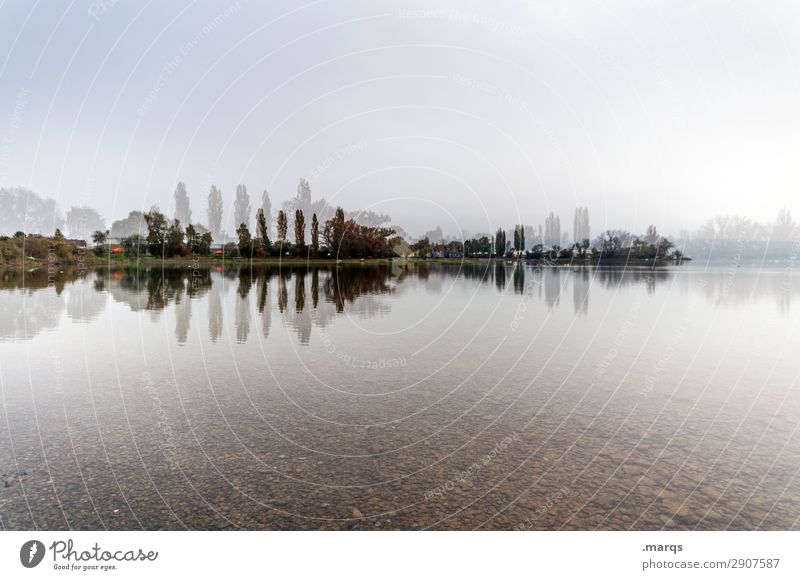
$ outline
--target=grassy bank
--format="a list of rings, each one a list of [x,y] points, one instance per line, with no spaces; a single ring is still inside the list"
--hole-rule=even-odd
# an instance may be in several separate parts
[[[201,256],[162,258],[149,256],[131,257],[102,255],[98,256],[87,249],[65,258],[56,256],[44,259],[30,257],[0,263],[0,268],[13,269],[36,269],[57,266],[61,268],[140,267],[208,268],[222,266],[248,266],[321,267],[337,265],[361,266],[370,265],[387,265],[399,261],[415,264],[435,264],[455,266],[466,265],[513,264],[518,260],[506,258],[437,258],[433,259],[419,258],[410,258],[406,260],[382,258],[376,259],[347,259],[284,257],[254,258]],[[519,260],[519,263],[540,266],[617,266],[644,267],[663,266],[676,263],[676,260],[668,259],[655,261],[635,258],[605,258],[592,260],[588,259],[558,260],[531,259]]]
[[[61,236],[47,237],[30,235],[26,236],[0,237],[0,267],[29,269],[50,266],[73,267],[93,266],[96,262],[97,258],[91,250],[79,247],[73,243],[66,240]]]

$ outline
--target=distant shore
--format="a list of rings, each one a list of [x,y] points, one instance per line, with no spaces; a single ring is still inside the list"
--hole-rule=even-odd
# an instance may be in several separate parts
[[[461,265],[467,264],[474,265],[505,263],[509,264],[522,263],[543,266],[657,266],[673,264],[691,260],[691,258],[676,259],[672,258],[654,260],[620,256],[601,258],[597,257],[564,259],[532,258],[420,258],[416,257],[404,258],[351,258],[343,259],[288,256],[249,259],[240,257],[192,256],[164,258],[145,256],[136,258],[97,256],[90,252],[87,252],[78,259],[67,261],[51,261],[26,258],[23,263],[14,263],[0,264],[0,269],[42,269],[56,266],[60,268],[145,267],[163,266],[168,267],[211,267],[231,265],[244,266],[248,265],[265,266],[300,266],[385,265],[401,263],[418,264]]]

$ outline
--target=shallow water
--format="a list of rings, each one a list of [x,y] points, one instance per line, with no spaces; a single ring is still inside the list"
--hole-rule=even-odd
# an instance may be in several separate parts
[[[104,270],[80,273],[0,273],[0,523],[4,529],[473,529],[797,529],[800,512],[800,391],[798,278],[779,264],[770,269],[686,265],[655,270],[560,268],[492,264],[483,266],[408,265],[330,269]]]

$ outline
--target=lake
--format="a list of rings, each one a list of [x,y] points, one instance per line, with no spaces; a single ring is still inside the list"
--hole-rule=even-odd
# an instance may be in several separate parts
[[[315,268],[105,269],[83,272],[0,272],[0,523],[3,529],[722,529],[800,529],[800,388],[799,279],[785,263],[762,268],[689,264],[656,268],[543,267],[509,263],[454,265],[397,262],[393,265]]]

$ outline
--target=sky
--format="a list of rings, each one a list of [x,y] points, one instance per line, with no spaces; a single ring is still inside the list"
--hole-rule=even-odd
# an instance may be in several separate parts
[[[519,222],[536,226],[553,210],[569,231],[575,206],[588,206],[593,234],[610,227],[642,232],[651,222],[667,233],[693,228],[716,214],[734,213],[769,222],[783,205],[800,214],[800,3],[790,0],[755,2],[734,0],[564,1],[340,1],[136,2],[129,0],[0,0],[0,186],[25,186],[68,207],[88,203],[110,221],[155,204],[170,212],[176,182],[186,182],[195,219],[204,222],[207,192],[212,182],[222,189],[230,216],[237,183],[247,184],[255,208],[265,188],[276,205],[294,195],[300,176],[309,179],[313,194],[350,209],[382,210],[413,235],[441,226],[446,233],[490,231]]]

